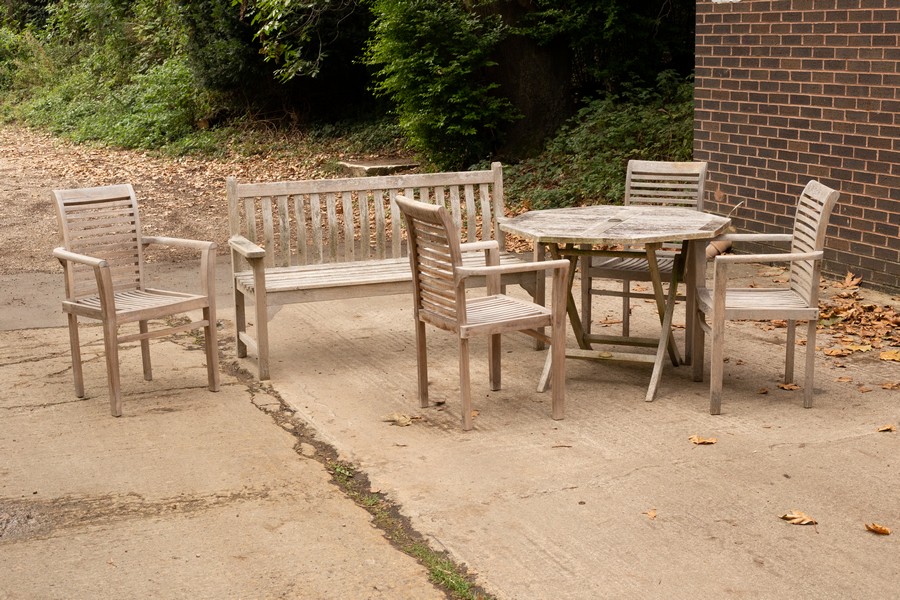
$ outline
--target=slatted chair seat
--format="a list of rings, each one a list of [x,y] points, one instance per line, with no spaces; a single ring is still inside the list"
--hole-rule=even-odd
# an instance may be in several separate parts
[[[792,235],[768,234],[727,234],[718,238],[730,241],[791,241],[790,253],[722,256],[715,256],[713,286],[698,289],[694,313],[693,346],[693,380],[703,381],[705,332],[711,336],[710,381],[710,414],[720,414],[724,365],[725,320],[787,320],[787,332],[784,381],[791,384],[794,379],[795,320],[807,320],[806,362],[803,388],[805,409],[813,406],[815,341],[818,312],[819,275],[827,227],[834,206],[839,198],[840,193],[813,180],[806,185],[798,201]],[[769,288],[728,288],[728,269],[730,265],[744,263],[769,263],[786,262],[791,266],[787,287]]]
[[[412,200],[399,194],[396,202],[407,224],[410,266],[413,278],[419,398],[421,407],[428,407],[428,373],[425,323],[457,334],[459,342],[460,385],[463,430],[470,430],[473,425],[469,367],[469,338],[480,335],[490,337],[488,352],[490,386],[492,390],[500,389],[501,333],[518,331],[550,344],[550,372],[552,379],[552,418],[562,420],[564,413],[566,293],[569,261],[561,260],[500,265],[500,245],[493,240],[461,244],[459,231],[446,207]],[[528,273],[544,273],[548,271],[552,274],[552,303],[550,308],[500,293],[501,276],[505,274]],[[466,292],[467,280],[474,277],[486,278],[487,295],[468,297]],[[463,252],[467,248],[482,251],[481,266],[463,262]],[[550,326],[552,334],[549,338],[542,330]]]
[[[114,293],[113,298],[118,315],[117,320],[120,324],[145,319],[151,319],[170,315],[174,312],[185,312],[202,308],[206,305],[208,299],[204,296],[150,289],[142,290],[128,290]],[[102,318],[102,298],[98,295],[78,299],[74,301],[65,301],[66,310],[84,316]]]
[[[757,312],[764,316],[777,311],[782,318],[792,317],[799,320],[816,319],[818,308],[808,306],[808,299],[794,290],[783,288],[730,288],[727,292],[725,302],[725,320],[733,320],[750,317],[742,316],[750,312]],[[713,291],[702,287],[697,293],[697,301],[702,304],[703,312],[711,312],[713,305]]]
[[[626,175],[624,205],[637,204],[659,206],[684,206],[702,210],[707,170],[707,162],[674,162],[629,160]],[[650,292],[631,291],[631,282],[652,282],[647,258],[625,256],[619,257],[589,256],[581,259],[582,283],[582,322],[586,334],[590,334],[592,321],[592,296],[622,297],[622,332],[627,338],[630,328],[630,302],[632,298],[651,299],[656,297]],[[679,281],[684,271],[684,258],[678,255],[680,248],[670,248],[657,253],[661,273],[668,276],[665,280],[671,280],[672,271],[677,269]],[[621,291],[594,287],[593,279],[608,279],[622,282]]]
[[[122,405],[118,353],[118,344],[140,340],[145,380],[153,380],[148,339],[203,327],[207,365],[208,388],[217,392],[219,385],[215,308],[215,243],[173,238],[142,236],[137,200],[131,184],[53,191],[53,197],[60,228],[62,246],[53,251],[63,267],[66,293],[62,306],[68,320],[76,396],[85,397],[78,327],[78,317],[102,320],[111,410],[112,416],[122,416]],[[143,247],[155,243],[194,249],[200,252],[200,294],[145,288]],[[149,321],[188,312],[202,310],[202,318],[188,323],[150,330]],[[120,335],[119,326],[135,322],[139,324],[137,333]]]

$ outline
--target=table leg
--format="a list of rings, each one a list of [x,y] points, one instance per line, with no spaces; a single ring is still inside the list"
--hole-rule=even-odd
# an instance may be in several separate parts
[[[685,280],[685,293],[686,297],[685,306],[686,322],[684,360],[684,364],[688,365],[692,364],[693,350],[693,339],[695,323],[694,315],[696,304],[696,290],[705,284],[706,267],[705,240],[693,240],[689,242]]]
[[[580,349],[590,349],[590,345],[585,340],[585,334],[583,326],[572,291],[574,280],[576,276],[578,263],[578,255],[569,253],[560,253],[559,248],[556,244],[550,244],[549,249],[552,259],[566,258],[570,263],[567,285],[567,313],[576,339]],[[567,244],[566,249],[571,250],[574,246],[571,244]]]
[[[659,384],[666,347],[670,343],[675,344],[671,334],[671,327],[674,313],[675,299],[677,295],[677,283],[678,279],[677,272],[673,270],[661,325],[661,331],[660,340],[658,345],[651,379],[645,399],[645,401],[649,402],[653,401]],[[677,357],[677,348],[675,351]]]
[[[655,297],[659,318],[662,325],[665,317],[666,307],[666,300],[662,288],[661,274],[659,270],[656,253],[662,244],[657,243],[652,243],[645,246],[646,255]],[[661,330],[660,339],[665,341],[668,348],[669,354],[674,366],[679,366],[681,362],[680,356],[674,341],[670,326]],[[672,280],[677,283],[677,269],[673,269]],[[670,281],[670,296],[672,284]]]

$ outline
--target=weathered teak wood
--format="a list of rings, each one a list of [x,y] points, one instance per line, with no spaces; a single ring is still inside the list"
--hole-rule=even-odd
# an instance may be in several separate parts
[[[118,354],[118,344],[140,340],[145,380],[152,380],[149,346],[149,338],[200,328],[204,328],[209,390],[217,392],[219,384],[215,313],[215,243],[172,238],[142,236],[137,201],[131,185],[115,185],[93,188],[58,190],[53,192],[62,245],[53,252],[63,265],[66,291],[62,310],[67,313],[76,393],[79,398],[85,396],[78,329],[78,317],[102,320],[103,326],[111,409],[113,416],[122,416],[122,407]],[[146,288],[144,284],[143,247],[151,243],[193,248],[201,252],[200,295]],[[186,324],[149,331],[148,321],[200,309],[203,319]],[[138,321],[138,334],[119,335],[118,326]]]
[[[630,160],[627,165],[624,205],[662,206],[682,206],[702,211],[707,173],[707,162],[675,162]],[[622,298],[622,335],[628,337],[630,329],[630,298],[654,298],[654,294],[631,291],[631,281],[653,282],[647,259],[642,256],[595,256],[581,259],[581,290],[582,318],[586,332],[591,333],[593,296],[610,296]],[[665,252],[657,253],[659,270],[668,280],[674,272],[677,280],[681,279],[685,266],[683,248],[667,247]],[[593,288],[593,280],[599,278],[623,281],[621,291]]]
[[[523,262],[523,257],[505,251],[505,238],[497,223],[504,215],[502,166],[495,162],[490,170],[258,183],[238,183],[233,177],[227,180],[232,266],[235,296],[238,356],[245,357],[249,348],[257,354],[260,379],[269,379],[268,307],[286,304],[412,292],[412,282],[402,218],[395,199],[400,195],[446,206],[464,242],[496,240],[501,248],[500,263],[514,265]],[[544,282],[532,273],[515,272],[504,275],[503,284],[520,284],[542,303]],[[247,326],[246,309],[248,297],[254,306],[254,334]],[[464,261],[481,260],[479,253],[465,254]],[[470,279],[473,285],[484,285],[484,277]]]
[[[682,207],[629,206],[595,206],[532,211],[504,221],[500,226],[508,233],[515,234],[533,241],[535,246],[548,245],[553,257],[568,256],[573,268],[580,257],[611,253],[611,251],[593,250],[597,246],[640,245],[644,247],[643,254],[647,262],[661,323],[661,335],[657,338],[637,338],[630,336],[603,336],[586,333],[571,290],[574,276],[570,271],[567,311],[580,350],[567,355],[578,358],[594,358],[598,354],[590,350],[591,343],[643,346],[655,346],[657,351],[650,383],[645,400],[653,401],[660,378],[664,354],[667,348],[674,364],[680,363],[671,332],[671,323],[677,279],[674,274],[670,276],[668,298],[663,293],[661,272],[657,263],[657,250],[666,241],[687,242],[688,254],[693,256],[699,251],[697,246],[725,231],[731,219]],[[615,358],[632,361],[634,354],[616,354]],[[689,285],[687,291],[689,303],[693,301],[693,290]]]
[[[459,363],[463,429],[468,430],[473,427],[469,364],[469,338],[481,335],[489,336],[489,377],[491,390],[499,390],[500,384],[501,333],[520,331],[550,344],[552,387],[552,418],[561,420],[564,415],[565,369],[565,330],[566,286],[569,264],[567,260],[560,260],[501,265],[499,258],[500,245],[494,240],[464,244],[460,243],[458,228],[451,213],[443,206],[424,203],[398,196],[395,201],[406,219],[410,251],[409,258],[413,276],[419,398],[421,407],[428,407],[428,380],[425,325],[429,324],[457,334],[459,339]],[[552,308],[500,294],[500,277],[506,273],[543,273],[549,271],[552,276]],[[476,276],[487,277],[487,296],[466,298],[466,280]],[[488,253],[481,267],[464,262],[463,254],[467,249]],[[547,326],[551,327],[551,336],[547,337],[542,331]]]
[[[724,324],[726,320],[744,319],[753,320],[786,319],[788,324],[784,382],[790,383],[794,380],[795,321],[807,320],[806,364],[803,388],[805,408],[810,408],[813,403],[815,336],[818,317],[818,292],[819,272],[828,221],[840,194],[816,181],[810,181],[801,194],[797,207],[792,236],[740,234],[725,235],[720,238],[735,241],[762,240],[791,240],[791,251],[787,254],[715,256],[713,287],[698,289],[696,308],[694,313],[693,346],[695,354],[693,365],[693,377],[695,381],[703,381],[704,332],[711,333],[710,414],[719,414],[721,410],[721,397],[724,368]],[[791,266],[788,286],[781,288],[727,288],[728,266],[739,263],[767,263],[786,262]]]

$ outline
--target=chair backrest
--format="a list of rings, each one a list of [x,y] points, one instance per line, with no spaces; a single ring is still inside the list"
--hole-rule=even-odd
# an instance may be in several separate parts
[[[702,210],[707,174],[707,162],[675,162],[630,160],[627,167],[625,196],[624,201],[625,205],[632,204],[686,206]]]
[[[791,253],[803,253],[823,250],[827,228],[833,208],[840,196],[839,192],[823,185],[817,181],[811,179],[800,195],[795,216],[791,249]],[[818,294],[819,274],[821,261],[796,261],[791,263],[790,278],[790,288],[806,299],[811,305],[817,301]]]
[[[134,190],[130,184],[87,188],[59,190],[53,190],[62,246],[68,251],[106,260],[110,266],[114,291],[143,289],[143,254],[138,206]],[[69,300],[96,294],[97,287],[93,270],[85,265],[75,264],[67,273],[66,289]]]
[[[416,316],[446,330],[455,331],[460,324],[460,319],[465,319],[465,294],[458,294],[456,283],[455,267],[461,264],[460,243],[457,230],[450,215],[444,206],[428,204],[397,196],[396,202],[406,221],[410,262],[412,268]]]

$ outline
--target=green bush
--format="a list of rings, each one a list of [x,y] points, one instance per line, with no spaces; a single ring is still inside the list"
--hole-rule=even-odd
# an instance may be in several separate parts
[[[555,136],[540,155],[507,169],[507,195],[511,202],[523,203],[533,208],[543,208],[597,204],[620,204],[624,196],[624,176],[628,160],[690,160],[692,155],[693,101],[693,87],[691,79],[681,79],[669,71],[659,75],[656,89],[633,88],[620,95],[609,95],[589,102]]]
[[[441,168],[459,168],[484,158],[495,146],[504,125],[516,117],[511,102],[497,94],[497,84],[491,82],[485,74],[497,65],[489,58],[506,31],[498,16],[478,16],[469,8],[473,3],[460,0],[373,0],[373,11],[376,15],[375,35],[367,54],[368,63],[378,68],[376,91],[388,97],[395,103],[400,125],[414,146]]]

